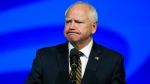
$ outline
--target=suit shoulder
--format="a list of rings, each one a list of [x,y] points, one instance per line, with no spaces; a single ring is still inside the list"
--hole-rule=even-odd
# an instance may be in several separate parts
[[[58,51],[59,48],[63,45],[65,44],[59,44],[57,45],[48,47],[44,47],[37,50],[37,53],[45,53],[49,52],[50,53]]]
[[[110,55],[120,57],[124,56],[123,55],[117,51],[103,46],[101,45],[99,45],[102,53],[110,56]]]

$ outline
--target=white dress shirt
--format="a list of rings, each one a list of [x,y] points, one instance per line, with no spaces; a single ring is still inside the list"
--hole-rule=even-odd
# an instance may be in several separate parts
[[[80,50],[78,51],[81,51],[83,54],[84,55],[80,57],[82,66],[81,69],[82,67],[82,77],[83,77],[85,70],[89,57],[93,43],[93,39],[92,39],[89,44]],[[74,48],[70,42],[68,43],[69,53],[69,57],[70,55],[70,50]],[[69,63],[70,61],[70,56],[69,58]],[[71,70],[71,66],[70,68],[69,72]],[[70,62],[69,65],[70,67]]]

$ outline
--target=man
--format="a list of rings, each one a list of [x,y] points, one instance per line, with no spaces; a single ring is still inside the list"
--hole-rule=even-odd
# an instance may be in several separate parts
[[[97,18],[97,13],[94,7],[89,4],[81,2],[77,2],[68,8],[66,12],[66,20],[64,32],[65,37],[68,39],[68,42],[56,46],[43,48],[38,50],[36,56],[35,60],[34,58],[32,69],[27,79],[25,84],[70,84],[70,78],[69,74],[71,73],[70,64],[69,66],[70,60],[69,62],[70,56],[70,49],[75,48],[83,53],[83,57],[80,57],[82,66],[82,80],[80,84],[126,84],[125,81],[125,73],[123,65],[124,59],[122,55],[112,50],[106,48],[98,44],[93,40],[92,35],[96,32],[97,26],[97,22],[98,16]]]

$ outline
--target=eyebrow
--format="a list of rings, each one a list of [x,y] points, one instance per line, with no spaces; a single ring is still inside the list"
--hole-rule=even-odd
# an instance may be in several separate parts
[[[64,20],[72,20],[68,18],[67,18]]]
[[[66,17],[66,21],[71,21],[71,19],[67,18]],[[74,21],[79,21],[83,22],[83,20],[79,20],[75,19]]]

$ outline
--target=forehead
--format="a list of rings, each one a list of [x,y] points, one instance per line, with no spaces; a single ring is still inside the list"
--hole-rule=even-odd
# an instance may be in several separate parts
[[[84,4],[76,4],[71,7],[69,9],[66,15],[67,18],[89,18],[89,10],[90,10],[88,5]]]

